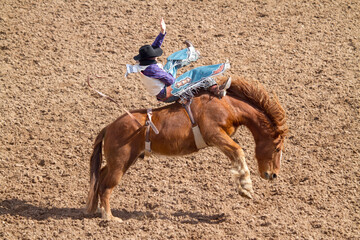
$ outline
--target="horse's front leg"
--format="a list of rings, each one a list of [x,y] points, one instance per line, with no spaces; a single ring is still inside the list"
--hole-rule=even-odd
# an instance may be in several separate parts
[[[217,137],[212,139],[212,143],[220,149],[224,154],[230,158],[232,165],[231,173],[233,174],[235,182],[237,186],[237,190],[241,196],[246,197],[251,199],[254,192],[253,190],[252,183],[250,176],[250,172],[247,165],[245,160],[245,156],[244,152],[239,145],[232,140],[226,133],[222,131]]]
[[[254,192],[253,190],[252,183],[250,176],[250,172],[246,163],[245,158],[244,151],[239,147],[240,148],[236,150],[236,156],[232,162],[232,166],[231,173],[233,174],[235,182],[237,185],[237,189],[240,195],[251,199]]]

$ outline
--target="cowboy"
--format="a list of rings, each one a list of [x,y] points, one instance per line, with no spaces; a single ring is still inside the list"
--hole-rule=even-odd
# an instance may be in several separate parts
[[[179,97],[172,94],[172,86],[176,81],[176,74],[178,69],[189,64],[194,61],[195,61],[200,57],[200,53],[196,50],[190,41],[185,41],[187,48],[174,53],[168,57],[168,61],[164,68],[160,63],[157,62],[157,57],[161,56],[163,53],[161,46],[164,40],[166,33],[166,26],[165,21],[161,18],[161,30],[152,45],[144,45],[139,50],[139,54],[133,58],[138,62],[137,66],[140,73],[141,79],[145,87],[150,94],[156,96],[159,101],[168,102],[178,101]],[[221,99],[226,93],[226,87],[229,87],[229,81],[223,86],[219,88],[215,81],[213,81],[211,86],[208,86],[208,90]]]

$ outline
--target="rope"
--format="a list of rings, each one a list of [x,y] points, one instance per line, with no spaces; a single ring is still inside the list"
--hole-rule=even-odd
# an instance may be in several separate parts
[[[97,90],[91,86],[90,81],[90,76],[88,76],[87,81],[88,86],[97,93],[101,96],[109,100],[114,103],[120,108],[126,112],[134,121],[136,121],[140,128],[144,126],[135,118],[133,114],[132,114],[126,109],[120,105],[117,101],[105,94]],[[95,75],[96,78],[105,78],[100,76],[99,76]]]

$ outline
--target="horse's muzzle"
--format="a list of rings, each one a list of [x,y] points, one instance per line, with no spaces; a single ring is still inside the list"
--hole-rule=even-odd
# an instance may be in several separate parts
[[[273,180],[277,178],[277,174],[275,173],[270,173],[270,174],[267,172],[265,172],[264,175],[265,179],[269,180]]]

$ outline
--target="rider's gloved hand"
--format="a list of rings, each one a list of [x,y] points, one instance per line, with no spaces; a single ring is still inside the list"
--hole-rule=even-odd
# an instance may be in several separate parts
[[[166,30],[166,25],[164,20],[162,17],[161,22],[161,33],[164,34],[165,34]]]

